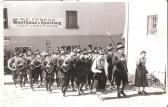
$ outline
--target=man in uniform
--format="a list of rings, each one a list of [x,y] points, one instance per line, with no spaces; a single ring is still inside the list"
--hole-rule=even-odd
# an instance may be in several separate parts
[[[33,78],[32,71],[30,67],[31,62],[34,57],[35,59],[35,56],[32,51],[28,51],[27,54],[27,66],[29,79],[30,88],[33,90],[34,90],[33,87]]]
[[[117,89],[118,93],[117,95],[120,99],[121,95],[122,94],[125,98],[126,96],[126,95],[124,91],[125,88],[128,83],[128,73],[127,75],[128,71],[126,63],[126,60],[124,52],[124,46],[123,46],[120,44],[119,43],[116,49],[118,51],[115,53],[113,59],[114,57],[113,62],[113,64],[115,64],[118,70],[116,71],[114,75],[115,75],[115,81],[117,85]],[[120,88],[121,83],[122,81],[122,87],[120,91]]]
[[[92,50],[87,50],[89,51],[84,52],[85,64],[85,69],[87,73],[87,80],[85,84],[86,86],[85,85],[86,89],[87,89],[89,85],[90,92],[92,92],[92,88],[93,78],[93,74],[95,73],[91,72],[92,60]]]
[[[83,54],[84,53],[80,53],[82,52],[79,48],[77,51],[76,67],[76,82],[78,90],[78,95],[83,94],[84,94],[83,90],[82,89],[87,80],[87,74],[86,67],[85,58]]]
[[[68,72],[69,78],[71,83],[72,91],[75,91],[75,84],[74,86],[75,82],[74,84],[76,77],[76,53],[72,51],[69,55],[69,58],[67,58],[67,62],[69,63],[69,74]]]
[[[33,84],[34,83],[36,82],[38,86],[39,87],[40,87],[38,83],[39,75],[41,78],[40,77],[41,81],[41,84],[40,84],[42,87],[42,71],[41,66],[42,60],[39,52],[36,52],[32,59],[31,64],[30,62],[30,67],[32,71]]]
[[[113,85],[114,79],[113,75],[114,77],[114,73],[113,69],[114,65],[112,59],[113,61],[113,54],[114,56],[113,49],[114,49],[110,44],[107,48],[107,53],[106,58],[107,64],[108,68],[107,66],[108,72],[107,79],[109,80],[110,84],[110,85],[111,90]]]
[[[56,78],[56,82],[58,88],[60,86],[59,81],[59,79],[57,67],[57,62],[60,52],[59,46],[56,51],[55,55],[53,55],[54,60],[53,64],[54,62],[54,67]]]
[[[57,60],[57,68],[58,72],[59,84],[61,84],[61,90],[64,97],[65,95],[65,93],[67,89],[69,82],[67,81],[68,77],[67,79],[67,72],[66,74],[64,67],[63,69],[63,64],[66,57],[65,51],[62,49],[61,48],[61,52]]]
[[[20,87],[25,86],[25,82],[26,83],[28,79],[27,78],[27,61],[25,57],[24,58],[23,53],[20,53],[19,56],[16,61],[16,69],[18,73],[18,78],[20,86]]]
[[[53,60],[50,54],[47,54],[45,59],[44,59],[42,63],[42,67],[44,75],[45,84],[46,88],[47,91],[51,93],[52,91],[51,87],[54,82],[54,58]]]
[[[91,50],[90,49],[88,54],[89,58],[89,68],[88,79],[88,83],[90,90],[90,92],[92,92],[94,79],[94,74],[91,69],[94,59],[93,61],[93,51]]]
[[[16,69],[16,60],[19,58],[18,54],[14,53],[14,56],[8,60],[8,67],[11,71],[12,73],[12,77],[15,87],[17,85],[17,81],[18,73]]]

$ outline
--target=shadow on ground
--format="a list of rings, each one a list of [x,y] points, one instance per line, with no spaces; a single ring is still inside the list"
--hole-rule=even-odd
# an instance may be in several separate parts
[[[166,94],[166,91],[162,91],[164,92],[149,92],[148,95],[144,95],[145,96],[158,95]],[[121,97],[124,98],[129,98],[142,96],[143,95],[134,94],[130,95],[127,95],[127,97]],[[116,99],[120,99],[122,98],[118,98],[117,96],[115,97],[104,97],[103,100],[109,100]],[[116,93],[116,95],[117,95],[117,94]]]

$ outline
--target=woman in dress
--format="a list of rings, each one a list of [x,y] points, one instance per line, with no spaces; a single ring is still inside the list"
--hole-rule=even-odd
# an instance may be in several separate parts
[[[138,94],[141,95],[147,95],[147,91],[146,93],[145,88],[146,87],[148,86],[147,73],[148,73],[146,67],[145,63],[146,65],[146,60],[145,55],[146,57],[146,51],[141,51],[140,56],[137,61],[136,63],[136,67],[135,80],[135,86],[138,87]],[[141,92],[140,88],[143,87],[142,91]]]

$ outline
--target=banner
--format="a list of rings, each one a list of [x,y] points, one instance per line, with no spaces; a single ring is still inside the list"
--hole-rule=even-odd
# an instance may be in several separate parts
[[[16,28],[20,27],[23,28],[40,28],[44,27],[53,28],[63,28],[63,18],[37,18],[23,17],[17,18],[19,17],[15,17],[11,19],[12,23],[11,27]]]

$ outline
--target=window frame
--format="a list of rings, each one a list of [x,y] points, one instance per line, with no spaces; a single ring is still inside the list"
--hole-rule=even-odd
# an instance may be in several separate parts
[[[72,10],[66,10],[65,14],[66,12],[66,29],[79,29],[78,22],[78,11]],[[70,25],[69,18],[69,14],[75,14],[75,18],[77,18],[75,20],[75,24],[72,26]]]
[[[158,28],[157,30],[158,22],[158,15],[148,15],[147,18],[147,35],[157,35],[157,34]],[[153,31],[154,32],[151,31],[152,29]]]

